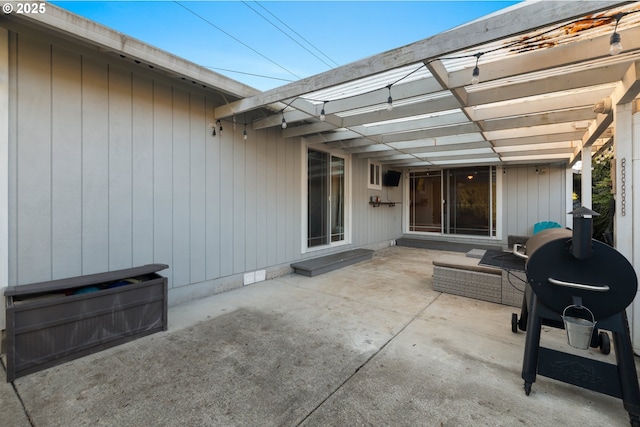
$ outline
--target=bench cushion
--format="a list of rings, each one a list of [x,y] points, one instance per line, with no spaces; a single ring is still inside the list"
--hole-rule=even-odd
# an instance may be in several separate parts
[[[478,265],[479,259],[467,257],[460,255],[446,254],[448,255],[443,255],[432,261],[434,266],[445,267],[455,269],[485,273],[490,274],[501,275],[501,269],[482,265]]]

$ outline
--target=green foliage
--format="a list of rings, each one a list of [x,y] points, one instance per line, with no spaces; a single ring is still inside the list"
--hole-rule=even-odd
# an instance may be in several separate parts
[[[594,229],[593,238],[597,240],[604,240],[603,235],[606,231],[614,232],[610,226],[613,215],[613,200],[610,164],[614,154],[609,150],[594,159],[592,177],[592,209],[601,215],[594,217]]]
[[[613,209],[613,200],[610,163],[613,158],[613,153],[610,149],[593,159],[592,182],[592,210],[600,214],[594,217],[593,232],[593,238],[600,241],[604,241],[604,233],[607,231],[612,233],[613,229],[611,220],[614,214]],[[581,175],[576,174],[574,177],[574,200],[577,205],[573,207],[580,207],[581,191]]]

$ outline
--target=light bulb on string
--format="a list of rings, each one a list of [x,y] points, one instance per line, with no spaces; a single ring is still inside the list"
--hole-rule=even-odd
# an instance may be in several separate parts
[[[222,125],[220,120],[217,120],[217,124],[219,125],[219,129],[220,135],[222,135],[223,129]]]
[[[478,65],[476,66],[473,71],[472,75],[471,84],[473,84],[474,85],[479,83],[479,74],[480,74]]]
[[[281,125],[282,129],[286,129],[287,128],[287,124],[286,120],[284,116],[284,112],[282,112],[282,123]]]
[[[243,136],[243,140],[247,141],[248,136],[246,128],[246,122],[244,125]]]
[[[610,38],[610,44],[609,55],[616,55],[620,53],[623,49],[621,42],[621,36],[617,31],[617,27],[621,18],[624,16],[621,12],[615,15],[616,22],[613,33]]]
[[[479,83],[480,79],[480,72],[478,64],[479,60],[479,59],[483,54],[481,51],[480,53],[476,53],[474,56],[476,57],[476,63],[474,68],[472,74],[471,84],[474,85]]]
[[[386,107],[387,111],[392,111],[393,107],[393,100],[391,94],[391,86],[393,85],[388,85],[387,88],[388,88],[389,94],[387,101],[387,105]]]
[[[324,101],[322,109],[319,117],[320,121],[325,121],[326,117],[325,109],[326,103],[328,101]]]
[[[234,114],[232,121],[232,126],[233,130],[236,130],[236,118]]]

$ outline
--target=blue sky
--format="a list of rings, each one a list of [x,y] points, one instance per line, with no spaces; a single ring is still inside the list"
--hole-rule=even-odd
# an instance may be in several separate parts
[[[245,1],[196,1],[178,2],[166,1],[52,1],[56,5],[131,36],[261,90],[266,90],[417,41],[481,17],[516,3],[512,1]]]

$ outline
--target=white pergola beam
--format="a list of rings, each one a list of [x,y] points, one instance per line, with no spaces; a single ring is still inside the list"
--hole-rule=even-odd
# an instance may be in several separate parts
[[[442,152],[454,152],[457,150],[467,150],[491,148],[491,145],[485,141],[480,142],[455,144],[445,146],[428,146],[403,149],[388,149],[388,153],[399,151],[406,154],[435,153]],[[353,151],[347,151],[354,154],[359,158],[373,158],[382,157],[386,155],[383,151],[378,151],[373,154],[366,152],[358,151],[357,149],[353,149]]]
[[[527,145],[541,143],[547,143],[580,140],[585,132],[584,130],[575,130],[571,132],[549,134],[545,134],[530,136],[526,136],[518,138],[494,139],[492,142],[495,148],[522,145]]]
[[[513,84],[491,85],[489,89],[483,90],[479,84],[478,89],[467,94],[467,106],[474,106],[536,96],[573,89],[578,89],[610,83],[613,75],[614,80],[621,79],[628,69],[628,62],[603,66],[595,65],[591,68],[562,73],[559,69],[556,74],[533,80],[528,80]]]
[[[613,86],[580,91],[576,93],[566,92],[535,99],[527,98],[518,101],[484,105],[473,108],[467,108],[468,115],[474,120],[489,120],[499,118],[525,115],[572,108],[579,106],[592,106],[597,102],[609,96],[615,87]]]
[[[534,114],[510,118],[504,118],[479,122],[480,126],[486,131],[490,131],[510,129],[516,127],[529,127],[560,123],[575,122],[595,119],[596,115],[593,111],[593,106],[547,113]]]
[[[622,79],[622,89],[616,104],[625,104],[633,101],[637,97],[640,92],[640,61],[635,61],[628,69],[624,75]]]
[[[609,58],[610,34],[607,35],[583,40],[539,50],[535,52],[528,51],[524,54],[515,53],[509,58],[504,58],[499,61],[482,63],[482,57],[479,62],[480,76],[480,81],[485,82],[504,79],[522,74],[526,74],[570,65],[598,58]],[[619,32],[624,42],[625,53],[640,49],[640,27],[634,27]],[[449,87],[454,88],[469,85],[471,70],[465,69],[449,73],[448,77]],[[594,52],[600,53],[594,56]]]
[[[490,42],[589,14],[594,12],[611,8],[626,3],[618,1],[599,1],[579,2],[546,1],[542,2],[523,3],[502,13],[458,27],[412,44],[385,52],[287,85],[216,108],[214,114],[216,118],[223,118],[322,89],[362,78],[407,65],[438,57]]]

